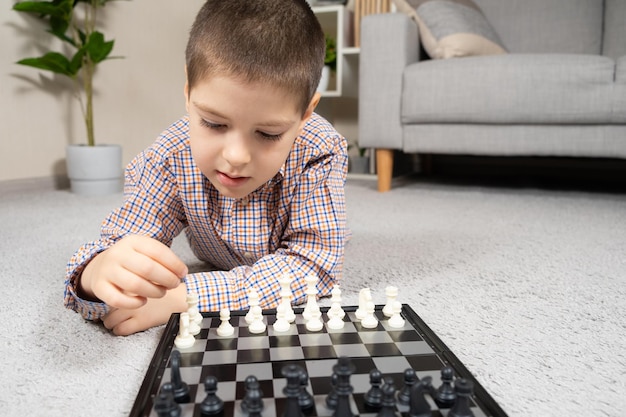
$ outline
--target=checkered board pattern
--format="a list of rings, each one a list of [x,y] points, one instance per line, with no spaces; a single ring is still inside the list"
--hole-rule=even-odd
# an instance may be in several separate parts
[[[263,311],[268,328],[264,334],[251,334],[244,319],[246,311],[231,312],[231,323],[235,329],[233,336],[221,337],[215,332],[220,323],[219,313],[205,313],[201,331],[193,348],[179,349],[174,346],[174,340],[178,332],[179,314],[174,314],[169,321],[140,390],[130,416],[156,417],[153,402],[161,386],[170,380],[169,356],[173,348],[181,351],[181,378],[189,385],[192,402],[182,405],[182,417],[200,416],[199,406],[205,396],[203,381],[211,374],[218,379],[218,396],[225,402],[223,417],[247,417],[241,409],[241,401],[245,393],[244,381],[248,375],[255,375],[260,383],[264,401],[263,417],[281,417],[286,401],[283,391],[286,381],[281,372],[285,364],[298,364],[306,370],[310,378],[308,389],[315,399],[315,407],[304,412],[305,416],[332,416],[333,411],[325,407],[325,400],[330,390],[332,369],[340,356],[349,356],[356,370],[349,380],[354,389],[351,399],[354,414],[366,417],[375,417],[378,410],[370,410],[364,403],[364,395],[370,388],[369,371],[377,367],[385,377],[392,377],[398,390],[403,386],[403,371],[412,367],[419,377],[432,376],[435,389],[441,384],[440,371],[445,365],[452,366],[456,376],[471,380],[475,385],[471,408],[476,417],[506,417],[505,413],[465,367],[408,305],[403,305],[402,315],[406,320],[405,326],[399,329],[390,327],[382,313],[382,306],[375,306],[379,324],[376,329],[364,329],[355,317],[356,307],[346,307],[345,326],[340,330],[332,330],[326,326],[319,332],[308,332],[301,315],[302,309],[295,309],[296,321],[287,333],[275,333],[271,325],[275,320],[275,310]],[[432,416],[446,416],[449,410],[441,409],[427,396],[432,408]],[[408,407],[397,405],[398,416],[407,417]],[[322,309],[322,320],[326,322],[327,307]]]

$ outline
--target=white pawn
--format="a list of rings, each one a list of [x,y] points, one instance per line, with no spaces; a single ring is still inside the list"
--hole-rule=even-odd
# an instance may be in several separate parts
[[[395,301],[393,307],[393,313],[391,317],[389,318],[388,323],[390,327],[395,328],[400,328],[404,327],[405,323],[405,321],[401,316],[400,314],[402,309],[402,305],[399,301]]]
[[[331,312],[330,309],[328,313],[329,319],[327,325],[328,328],[334,330],[338,330],[342,329],[345,325],[343,318],[336,314],[332,315],[331,316]],[[333,303],[333,307],[335,304],[337,303]],[[332,311],[332,307],[331,305],[331,309]],[[341,307],[338,308],[341,309]]]
[[[312,317],[312,313],[315,311],[319,311],[319,307],[317,303],[317,296],[318,292],[316,284],[318,280],[316,276],[311,274],[306,277],[305,280],[307,284],[307,288],[306,292],[307,296],[307,301],[304,309],[302,315],[305,321],[309,321]]]
[[[393,315],[394,305],[398,295],[398,288],[394,286],[387,286],[385,289],[386,299],[386,303],[382,310],[383,314],[388,318]]]
[[[186,300],[188,307],[188,311],[190,318],[190,322],[195,322],[199,326],[201,326],[203,319],[203,317],[198,308],[199,298],[198,294],[194,292],[189,292],[191,293],[187,294]]]
[[[305,323],[306,330],[314,332],[321,331],[323,327],[323,323],[321,319],[321,312],[318,306],[317,310],[313,310],[310,314],[311,315],[310,319]]]
[[[359,291],[359,298],[358,307],[355,312],[355,316],[357,320],[362,320],[366,317],[367,313],[366,314],[367,303],[372,300],[372,297],[370,288],[364,288]]]
[[[253,334],[257,334],[264,333],[266,329],[266,325],[263,320],[262,309],[258,304],[250,308],[250,313],[252,314],[253,320],[248,327],[249,332]]]
[[[175,345],[180,349],[189,348],[193,346],[195,342],[195,339],[193,335],[189,333],[189,323],[190,325],[189,315],[186,311],[180,314],[179,327],[179,332],[174,341]]]
[[[363,328],[371,329],[378,327],[378,320],[374,314],[375,310],[375,306],[374,302],[370,300],[366,303],[365,312],[365,317],[361,320],[361,324]]]
[[[327,316],[331,319],[336,316],[340,319],[344,319],[345,313],[341,306],[342,299],[341,296],[341,291],[338,284],[335,285],[331,293],[331,308],[327,311]]]
[[[227,307],[220,310],[220,318],[221,322],[218,328],[217,327],[217,332],[218,336],[226,337],[234,334],[234,327],[230,323],[230,311]]]
[[[258,293],[255,289],[251,289],[248,293],[248,300],[249,310],[244,318],[247,324],[249,325],[256,319],[255,314],[257,310],[252,307],[259,306],[260,298]]]
[[[283,333],[289,331],[291,325],[287,319],[286,318],[284,314],[277,314],[276,319],[276,320],[272,326],[274,331],[278,333]]]

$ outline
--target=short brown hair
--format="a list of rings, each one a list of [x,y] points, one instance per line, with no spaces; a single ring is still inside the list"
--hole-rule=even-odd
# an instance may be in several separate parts
[[[200,80],[217,74],[236,77],[248,82],[267,82],[277,87],[283,88],[296,95],[303,114],[318,86],[324,61],[325,47],[325,37],[317,18],[305,0],[208,0],[200,10],[192,26],[186,50],[187,79],[189,90]]]

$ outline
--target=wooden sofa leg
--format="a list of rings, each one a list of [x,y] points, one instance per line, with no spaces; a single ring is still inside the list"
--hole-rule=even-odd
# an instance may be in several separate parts
[[[391,188],[392,177],[393,167],[393,159],[394,151],[391,149],[376,149],[376,163],[378,186],[378,192],[388,192]]]

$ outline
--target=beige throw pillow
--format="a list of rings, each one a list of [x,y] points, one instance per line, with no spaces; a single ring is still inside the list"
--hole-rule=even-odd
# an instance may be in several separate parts
[[[477,55],[490,55],[507,53],[497,34],[476,4],[471,0],[393,0],[398,10],[407,14],[417,22],[422,44],[430,57],[436,59],[441,59]]]

